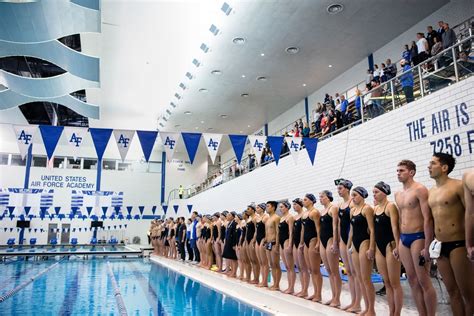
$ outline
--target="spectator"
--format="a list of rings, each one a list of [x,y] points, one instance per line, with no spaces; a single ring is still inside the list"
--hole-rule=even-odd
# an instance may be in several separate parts
[[[341,95],[341,110],[342,120],[344,125],[349,123],[348,111],[349,105],[348,100],[346,100],[344,95]]]
[[[335,100],[336,106],[339,102],[340,104],[340,97],[339,93],[335,93]]]
[[[451,29],[450,30],[449,25],[448,23],[444,23],[443,26],[444,32],[442,35],[442,41],[443,49],[449,48],[450,47],[454,45],[456,41],[456,36],[455,32]]]
[[[415,65],[418,63],[418,51],[417,46],[415,41],[412,41],[412,43],[410,49],[411,62]]]
[[[329,96],[329,104],[331,108],[334,108],[335,107],[335,103],[333,97],[331,96]]]
[[[178,190],[179,198],[180,199],[182,199],[184,194],[184,187],[181,185],[180,185]]]
[[[248,157],[249,165],[249,171],[252,171],[255,167],[255,160],[256,162],[255,155],[252,153],[250,153]]]
[[[337,122],[337,117],[335,113],[335,110],[331,109],[328,112],[329,130],[331,132],[335,131],[336,130]]]
[[[426,39],[427,39],[429,46],[429,47],[431,50],[434,44],[434,39],[439,37],[438,32],[434,31],[432,26],[428,26],[427,29]]]
[[[439,21],[438,24],[439,27],[437,31],[439,39],[443,38],[442,37],[442,34],[445,32],[444,27],[444,23],[443,21]]]
[[[384,113],[384,110],[382,106],[382,99],[381,101],[382,93],[382,88],[381,88],[379,83],[375,81],[372,81],[372,90],[371,94],[373,113],[373,118],[378,116]]]
[[[302,133],[302,137],[309,137],[310,133],[310,128],[308,127],[308,123],[306,122],[304,122]]]
[[[300,127],[296,128],[296,130],[293,136],[296,137],[300,137],[300,128],[298,128]]]
[[[337,120],[336,123],[336,129],[342,128],[344,124],[343,119],[343,115],[341,109],[341,104],[339,101],[337,105],[336,103],[335,114]]]
[[[325,94],[324,103],[328,103],[330,99],[329,96],[329,94],[327,93]]]
[[[323,115],[321,122],[321,128],[322,136],[326,135],[330,130],[330,123],[329,118],[327,112],[324,112]]]
[[[288,131],[288,136],[289,136],[293,137],[295,134],[295,128],[293,128],[289,133]]]
[[[411,51],[408,45],[405,45],[405,49],[402,54],[402,59],[404,59],[409,63],[411,63]]]
[[[371,69],[367,69],[366,82],[366,84],[370,84],[373,79],[373,73]]]
[[[434,37],[433,40],[433,45],[431,51],[431,56],[435,56],[443,50],[442,44],[438,37]]]
[[[298,128],[304,129],[303,128],[303,123],[302,119],[299,119],[298,122]]]
[[[234,177],[236,177],[240,176],[241,171],[241,167],[237,162],[237,160],[234,160],[233,165],[231,167]]]
[[[389,80],[395,77],[397,73],[397,68],[396,64],[392,63],[391,59],[387,59],[386,62],[386,67],[387,71],[385,73],[387,77],[387,80]]]
[[[379,81],[380,79],[381,72],[380,71],[378,64],[376,64],[374,65],[373,80]]]
[[[414,83],[413,74],[410,66],[406,61],[402,59],[400,62],[400,66],[401,66],[404,73],[400,78],[401,86],[402,84],[402,89],[405,95],[407,103],[411,103],[414,99],[413,94],[413,87]]]
[[[359,89],[356,89],[355,105],[357,114],[357,119],[360,119],[361,117],[361,104],[362,100],[361,97],[361,93]]]
[[[380,80],[379,82],[383,82],[387,81],[386,71],[387,71],[386,65],[383,63],[381,63]]]
[[[371,85],[367,85],[365,90],[364,93],[364,99],[363,97],[364,103],[364,109],[367,109],[368,117],[369,118],[373,118],[374,116],[373,106],[372,93],[370,92],[371,88]],[[378,82],[374,80],[373,80],[373,82]]]
[[[417,33],[417,40],[416,44],[418,53],[417,62],[414,64],[415,66],[420,63],[429,58],[429,48],[428,41],[424,38],[424,34],[422,33]]]

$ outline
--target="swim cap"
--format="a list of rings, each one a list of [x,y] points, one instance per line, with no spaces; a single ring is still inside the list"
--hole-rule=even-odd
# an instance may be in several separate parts
[[[292,202],[297,204],[301,206],[302,207],[303,207],[303,203],[301,199],[302,198],[295,198]]]
[[[315,196],[313,195],[315,194],[309,193],[308,193],[304,196],[307,198],[312,201],[313,204],[316,203],[317,200]]]
[[[389,195],[391,194],[391,190],[390,185],[387,184],[382,181],[380,181],[374,186],[378,189],[387,195]]]
[[[367,198],[368,197],[368,193],[366,189],[362,187],[359,186],[355,188],[352,190],[356,192],[364,198]]]
[[[251,204],[249,205],[248,206],[248,207],[253,209],[255,213],[256,209],[255,205]]]
[[[291,207],[291,203],[290,205],[289,201],[283,201],[285,202],[280,202],[288,209],[292,208]]]
[[[334,200],[332,192],[328,190],[325,190],[321,192],[323,193],[327,196],[331,203],[333,200]]]
[[[261,209],[265,211],[266,209],[266,204],[264,203],[260,203],[259,205],[258,203],[258,207],[262,208]]]
[[[353,187],[353,183],[349,180],[345,180],[345,179],[341,181],[340,180],[339,185],[341,185],[347,189],[349,190]]]
[[[226,211],[226,213],[231,215],[231,216],[235,218],[237,215],[235,211],[231,211],[230,213]]]

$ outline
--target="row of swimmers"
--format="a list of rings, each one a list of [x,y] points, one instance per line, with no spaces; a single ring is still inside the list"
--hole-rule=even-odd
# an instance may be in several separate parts
[[[411,160],[402,160],[397,167],[397,177],[404,187],[395,194],[395,201],[390,201],[391,186],[381,181],[373,187],[374,207],[365,201],[369,195],[366,189],[360,186],[354,187],[350,180],[338,179],[336,184],[340,202],[334,203],[333,193],[327,189],[319,193],[320,210],[316,209],[317,198],[309,192],[302,198],[281,202],[271,201],[256,205],[252,204],[241,214],[225,212],[202,216],[194,212],[189,225],[196,227],[198,249],[201,254],[200,267],[210,269],[215,261],[218,271],[252,284],[272,290],[280,290],[281,269],[280,258],[287,269],[288,287],[282,292],[362,315],[375,315],[375,291],[371,278],[374,262],[383,278],[386,289],[390,315],[400,315],[403,304],[403,293],[400,281],[401,263],[404,266],[419,315],[435,315],[437,307],[437,297],[429,276],[430,248],[450,297],[451,308],[454,315],[472,315],[474,298],[474,207],[473,203],[474,185],[474,171],[466,172],[463,181],[450,178],[448,174],[454,169],[455,160],[451,155],[438,153],[431,158],[428,169],[431,177],[437,183],[430,190],[414,180],[416,166]],[[342,283],[339,268],[339,259],[343,260],[352,302],[341,308],[340,299]],[[320,270],[321,261],[328,274],[332,296],[329,300],[322,302],[322,288],[323,280]],[[301,291],[295,292],[296,274],[295,266],[299,272]],[[160,243],[155,242],[156,253],[164,256]],[[314,291],[312,295],[307,292],[311,281]],[[163,224],[161,229],[173,225],[168,222]],[[267,279],[270,272],[273,282]],[[364,309],[361,308],[361,298],[364,302]]]

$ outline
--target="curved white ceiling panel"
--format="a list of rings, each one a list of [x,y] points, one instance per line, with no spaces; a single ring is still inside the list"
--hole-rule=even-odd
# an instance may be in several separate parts
[[[91,9],[68,1],[47,0],[43,0],[38,2],[16,3],[10,3],[0,2],[0,39],[6,41],[26,43],[32,43],[48,41],[60,38],[69,35],[84,32],[100,32],[101,20],[100,11]]]
[[[50,62],[74,75],[87,80],[99,82],[99,58],[86,55],[69,48],[56,40],[34,44],[24,43],[15,43],[3,41],[0,40],[0,57],[15,56],[25,56],[38,58]]]
[[[100,84],[97,82],[91,81],[77,77],[67,72],[57,76],[46,78],[33,78],[18,76],[0,69],[0,84],[2,84],[11,90],[20,94],[27,96],[44,99],[57,97],[66,95],[71,92],[89,88],[99,88]]]
[[[98,119],[100,118],[99,106],[83,102],[76,98],[68,94],[58,97],[54,98],[50,98],[46,101],[63,105],[79,114],[89,118]],[[45,101],[44,99],[31,97],[18,94],[8,89],[0,91],[0,110],[4,110],[22,105],[27,103],[34,102],[40,102]]]
[[[71,2],[81,6],[89,8],[89,9],[98,10],[100,9],[100,5],[99,0],[70,0]]]

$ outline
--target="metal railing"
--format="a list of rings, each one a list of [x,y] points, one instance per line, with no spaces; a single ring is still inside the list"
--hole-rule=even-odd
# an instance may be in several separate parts
[[[319,138],[320,141],[361,124],[378,116],[409,103],[473,75],[474,71],[474,60],[468,55],[474,51],[474,38],[472,28],[469,28],[460,41],[436,55],[423,61],[412,68],[401,72],[394,77],[371,90],[363,93],[355,98],[360,98],[360,112],[356,109],[350,123]],[[217,174],[222,175],[222,181],[213,184],[216,174],[212,175],[197,187],[189,189],[187,197],[191,197],[208,189],[229,181],[237,177],[252,171],[273,161],[262,164],[255,162],[254,166],[249,166],[249,158],[250,148],[247,148],[241,163],[242,168],[237,176],[230,171],[234,159],[227,161],[221,165],[221,169]],[[413,81],[410,94],[410,89],[404,89],[403,78],[407,75],[412,75]],[[285,152],[280,158],[287,156],[290,152]],[[355,107],[352,102],[349,107]],[[294,122],[288,126],[294,126]]]

